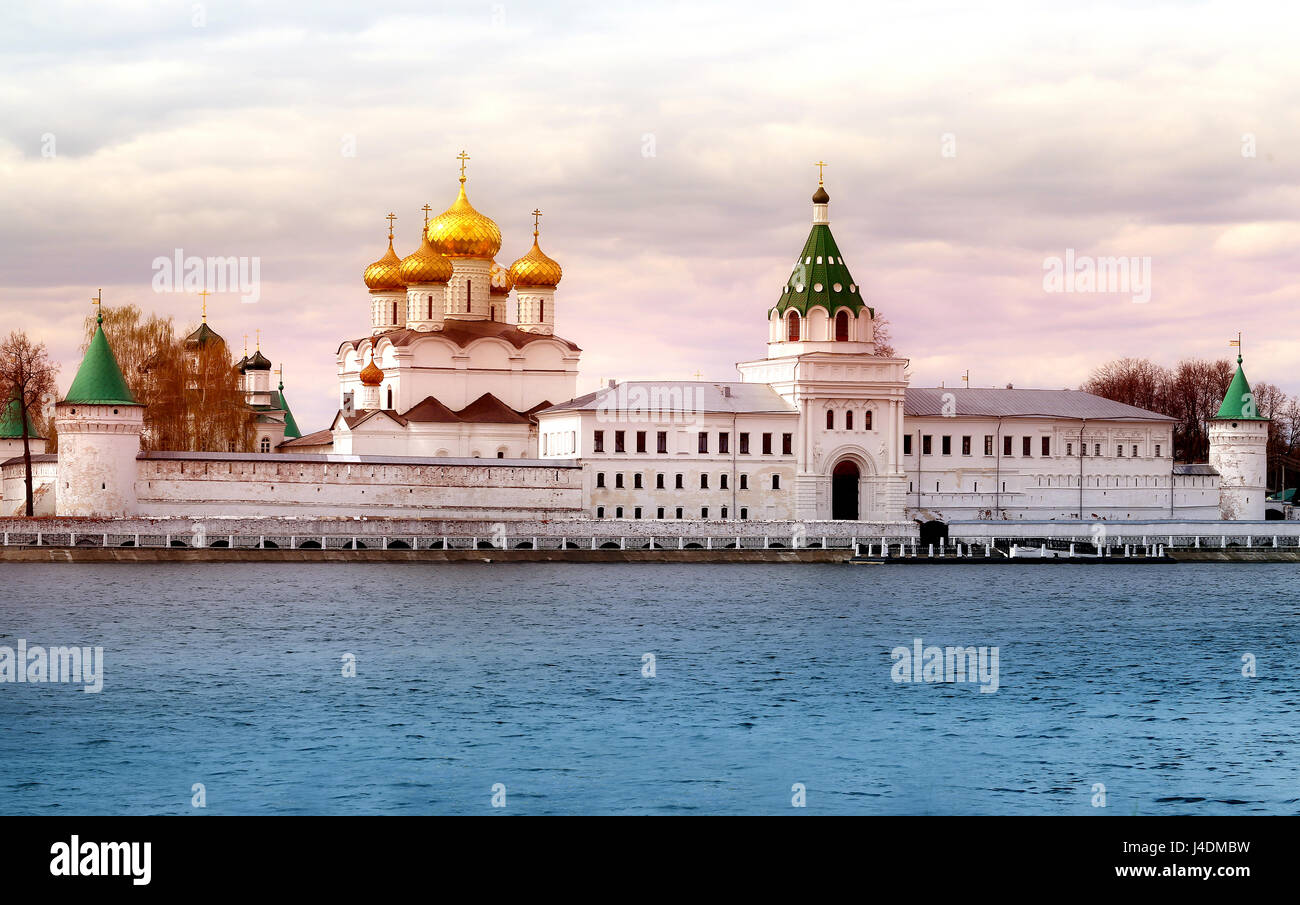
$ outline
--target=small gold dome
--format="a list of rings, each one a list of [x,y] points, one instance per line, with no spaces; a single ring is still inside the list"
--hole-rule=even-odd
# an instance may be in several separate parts
[[[390,223],[389,243],[387,251],[383,257],[366,268],[363,274],[363,279],[369,290],[401,290],[405,288],[399,273],[400,261],[393,248],[393,234]]]
[[[512,264],[510,270],[516,288],[528,287],[555,288],[562,278],[562,270],[559,264],[541,251],[535,230],[533,245],[529,252]]]
[[[497,295],[507,295],[514,286],[514,279],[509,269],[501,266],[494,261],[490,269],[490,294]]]
[[[491,260],[500,250],[502,238],[498,225],[492,220],[476,211],[468,201],[462,176],[458,197],[446,211],[430,221],[426,228],[426,237],[435,251],[449,258],[461,257]]]
[[[362,370],[359,375],[361,382],[364,386],[371,387],[379,386],[382,382],[384,378],[384,372],[376,366],[372,352],[370,362]]]
[[[447,283],[453,273],[452,263],[448,258],[434,250],[430,244],[426,235],[422,235],[421,247],[401,261],[399,272],[400,279],[406,284],[437,283]]]

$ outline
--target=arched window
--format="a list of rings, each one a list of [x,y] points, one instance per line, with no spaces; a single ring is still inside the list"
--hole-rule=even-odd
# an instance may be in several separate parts
[[[392,318],[391,323],[396,324],[398,320],[398,304],[395,300],[392,304]]]
[[[387,408],[392,411],[393,408],[393,390],[391,386],[387,390]]]
[[[545,314],[545,300],[538,300],[538,309],[539,315],[538,319],[539,323],[544,322]]]
[[[466,302],[466,313],[471,312],[472,288],[472,281],[467,280],[466,289],[467,289]]]
[[[427,319],[432,320],[433,316],[433,296],[428,294],[427,301]]]
[[[270,438],[266,437],[262,437],[260,443],[260,451],[263,453],[269,453],[271,450]]]
[[[853,430],[854,416],[854,412],[850,410],[846,412],[845,419],[845,429],[850,431]]]
[[[787,341],[796,342],[800,340],[800,331],[799,316],[797,312],[791,312],[788,317],[787,332]]]
[[[831,409],[826,409],[826,430],[834,430],[834,411]]]
[[[847,311],[841,311],[836,315],[835,326],[835,341],[849,341],[849,319]]]
[[[864,419],[863,430],[873,430],[873,414],[871,410],[864,411]]]

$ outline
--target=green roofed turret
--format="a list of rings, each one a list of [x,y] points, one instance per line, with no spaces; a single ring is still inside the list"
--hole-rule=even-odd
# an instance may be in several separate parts
[[[93,336],[74,379],[63,402],[68,403],[118,405],[138,405],[123,375],[102,327],[102,316],[100,316]]]
[[[861,287],[855,282],[844,261],[830,228],[828,214],[829,196],[820,180],[817,190],[812,197],[814,208],[812,229],[773,310],[783,315],[792,308],[804,317],[812,307],[821,307],[831,315],[845,307],[856,316],[864,307],[869,309],[861,295]]]
[[[0,414],[0,440],[7,439],[20,439],[24,436],[21,415],[21,408],[17,394],[10,398],[8,403]],[[27,421],[27,435],[29,439],[43,439],[36,429],[29,415]]]
[[[1256,407],[1256,400],[1244,372],[1242,365],[1242,358],[1239,354],[1237,369],[1215,418],[1223,420],[1249,420],[1268,421],[1267,417],[1261,416]]]

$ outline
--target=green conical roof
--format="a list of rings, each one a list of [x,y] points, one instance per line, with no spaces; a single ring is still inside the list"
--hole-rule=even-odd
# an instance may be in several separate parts
[[[23,435],[22,422],[20,416],[21,407],[17,395],[13,395],[0,416],[0,439],[21,439]],[[31,439],[41,439],[29,415],[27,422],[27,436]]]
[[[1255,398],[1247,379],[1239,355],[1238,367],[1216,416],[1217,419],[1269,421],[1269,419],[1260,415],[1255,406]]]
[[[101,320],[69,390],[63,401],[67,403],[137,405],[105,336]]]
[[[820,306],[832,315],[843,306],[856,314],[867,306],[861,296],[861,287],[853,280],[827,223],[815,222],[774,310],[782,314],[793,308],[805,317],[810,308]],[[820,185],[813,199],[815,205],[827,205],[830,197]]]
[[[284,435],[285,439],[296,439],[302,436],[293,415],[283,394],[283,383],[281,383],[278,391],[272,392],[271,397],[272,405],[281,409],[284,413],[285,431]]]

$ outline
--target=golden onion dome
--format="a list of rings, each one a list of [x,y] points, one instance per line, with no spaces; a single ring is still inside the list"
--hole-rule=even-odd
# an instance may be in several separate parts
[[[399,276],[406,285],[426,283],[447,283],[453,273],[452,263],[449,259],[435,250],[430,244],[426,234],[422,234],[421,246],[414,252],[401,260]]]
[[[385,376],[383,371],[375,365],[373,353],[372,353],[370,362],[361,371],[359,376],[362,384],[369,387],[379,386],[382,382]]]
[[[507,295],[514,286],[514,279],[509,269],[501,266],[494,261],[491,266],[489,277],[490,294],[497,295]]]
[[[393,232],[390,218],[389,242],[387,251],[383,257],[368,266],[363,273],[363,279],[368,288],[373,291],[394,290],[401,290],[405,288],[399,273],[401,261],[397,256],[393,247]]]
[[[465,190],[465,178],[462,174],[458,197],[446,211],[431,220],[426,227],[426,237],[433,249],[444,256],[451,258],[461,257],[491,260],[500,250],[502,240],[499,227],[494,221],[476,211],[468,201]]]
[[[562,269],[558,263],[541,251],[538,242],[538,232],[535,228],[533,245],[529,252],[511,264],[510,271],[516,288],[532,287],[543,288],[555,288],[562,278]]]

